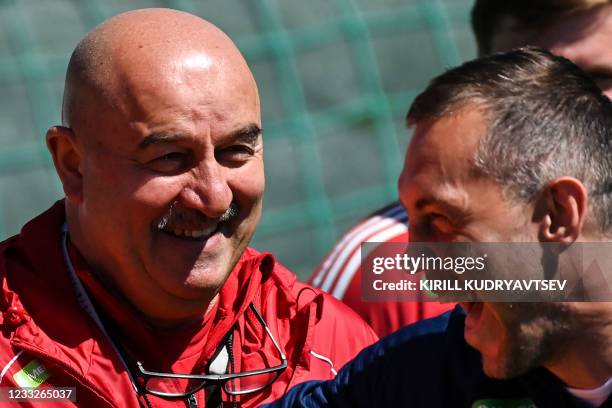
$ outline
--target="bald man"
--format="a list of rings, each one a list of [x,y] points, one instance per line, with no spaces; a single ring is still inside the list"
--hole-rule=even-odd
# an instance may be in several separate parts
[[[376,340],[372,330],[350,310],[324,293],[296,281],[294,275],[277,263],[271,255],[247,248],[260,217],[264,187],[263,141],[258,93],[254,78],[239,51],[225,33],[198,17],[172,10],[152,9],[123,13],[98,26],[78,44],[69,62],[63,106],[63,125],[50,128],[46,140],[66,197],[24,226],[20,234],[0,244],[1,297],[0,388],[0,400],[13,401],[26,386],[49,398],[82,407],[250,407],[280,397],[291,386],[307,379],[328,379],[361,349]],[[27,394],[22,406],[36,406],[39,402]]]

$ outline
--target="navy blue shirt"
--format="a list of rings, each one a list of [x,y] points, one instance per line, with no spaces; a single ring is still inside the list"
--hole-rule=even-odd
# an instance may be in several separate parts
[[[342,368],[335,379],[327,381],[310,381],[293,387],[286,396],[274,403],[263,406],[270,408],[293,407],[330,407],[345,408],[400,407],[415,408],[419,407],[436,408],[462,407],[479,408],[537,408],[591,407],[587,403],[572,396],[558,379],[542,367],[513,380],[497,380],[487,377],[483,372],[480,354],[466,343],[464,336],[464,312],[458,305],[452,312],[408,326],[384,338],[361,352],[357,357]],[[603,407],[612,407],[612,398],[608,398]]]

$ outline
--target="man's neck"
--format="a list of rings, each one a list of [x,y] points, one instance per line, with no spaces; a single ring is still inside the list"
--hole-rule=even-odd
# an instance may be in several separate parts
[[[569,387],[580,389],[593,389],[599,387],[612,377],[612,303],[586,303],[582,306],[577,319],[585,323],[579,335],[561,352],[559,357],[544,366],[555,375]]]

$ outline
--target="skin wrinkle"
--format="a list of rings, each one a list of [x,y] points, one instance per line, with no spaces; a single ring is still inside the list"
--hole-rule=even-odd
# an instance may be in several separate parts
[[[260,217],[264,186],[263,155],[259,98],[254,78],[241,54],[228,37],[213,25],[193,15],[169,9],[145,9],[120,14],[98,26],[77,45],[68,67],[62,114],[64,126],[49,129],[47,140],[66,193],[66,212],[71,239],[98,276],[136,308],[152,325],[177,328],[198,320],[214,301],[216,295],[252,237]],[[220,219],[218,232],[209,238],[180,237],[160,230],[160,226],[196,231],[215,226]],[[174,139],[142,147],[143,141],[152,134],[176,135]]]

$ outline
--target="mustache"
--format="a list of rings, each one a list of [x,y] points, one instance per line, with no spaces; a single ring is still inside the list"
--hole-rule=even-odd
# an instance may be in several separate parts
[[[180,207],[175,203],[173,203],[168,211],[159,222],[157,226],[160,229],[165,229],[168,225],[177,226],[192,226],[190,227],[202,226],[208,224],[212,221],[217,222],[224,222],[231,221],[239,215],[239,206],[234,202],[232,202],[225,212],[219,217],[215,219],[209,217],[196,210]]]

